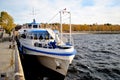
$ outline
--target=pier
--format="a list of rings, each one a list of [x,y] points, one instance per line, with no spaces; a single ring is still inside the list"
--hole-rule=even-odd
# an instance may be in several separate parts
[[[16,42],[11,41],[11,36],[10,38],[8,34],[4,34],[3,38],[0,39],[0,80],[25,80],[22,67],[21,64],[21,63],[18,50],[17,47]]]
[[[63,80],[63,77],[57,75],[53,73],[54,72],[49,69],[44,67],[40,64],[39,63],[37,59],[36,60],[36,56],[25,56],[25,54],[23,59],[23,56],[19,53],[18,49],[17,44],[14,40],[13,42],[11,36],[10,38],[8,34],[4,34],[3,38],[1,39],[0,40],[0,60],[1,58],[0,63],[0,80],[32,80],[30,79],[35,80],[48,80],[46,79],[53,80]],[[52,74],[49,74],[50,73]]]

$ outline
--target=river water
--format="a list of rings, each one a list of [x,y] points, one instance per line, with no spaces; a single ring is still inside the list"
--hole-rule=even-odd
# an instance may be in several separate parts
[[[68,73],[65,79],[66,80],[120,80],[120,34],[75,34],[71,35],[73,36],[75,47],[77,51],[77,53],[72,63],[69,67]]]

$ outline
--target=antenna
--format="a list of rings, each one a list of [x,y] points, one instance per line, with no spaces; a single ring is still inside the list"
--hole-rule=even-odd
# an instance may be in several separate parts
[[[35,9],[33,7],[32,13],[33,19],[33,23],[35,23],[36,22],[35,17]]]
[[[35,13],[34,8],[33,7],[32,14],[34,17]]]
[[[35,9],[33,7],[32,11],[32,15],[34,20],[35,20]]]

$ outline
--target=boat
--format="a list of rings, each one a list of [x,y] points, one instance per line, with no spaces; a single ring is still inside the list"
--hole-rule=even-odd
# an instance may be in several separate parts
[[[60,34],[58,30],[53,30],[50,28],[42,28],[41,25],[42,24],[36,23],[35,19],[33,19],[33,22],[23,26],[18,32],[19,32],[18,39],[17,44],[18,42],[18,48],[20,52],[20,54],[25,55],[31,55],[36,56],[40,63],[41,64],[46,67],[60,74],[65,77],[67,73],[69,65],[71,64],[74,57],[76,53],[76,49],[74,47],[73,41],[72,39],[67,39],[63,38],[63,36],[61,32]],[[71,38],[71,34],[70,37]]]

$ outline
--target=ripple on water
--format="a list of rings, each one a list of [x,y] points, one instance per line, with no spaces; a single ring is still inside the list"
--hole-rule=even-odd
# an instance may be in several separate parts
[[[75,34],[77,35],[73,35],[73,37],[75,41],[75,48],[77,49],[77,53],[74,59],[72,64],[71,64],[69,68],[68,73],[65,80],[120,80],[120,35],[118,34],[111,34],[113,35],[105,34],[83,34],[85,35]]]

